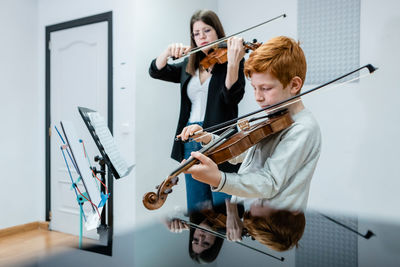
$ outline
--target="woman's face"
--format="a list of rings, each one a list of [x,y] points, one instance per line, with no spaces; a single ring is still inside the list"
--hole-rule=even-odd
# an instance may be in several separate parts
[[[216,32],[214,28],[200,20],[196,21],[193,25],[193,30],[192,35],[195,41],[197,47],[203,46],[214,41],[218,40],[218,37]],[[201,50],[205,53],[207,53],[210,48],[205,48],[207,49]]]
[[[193,252],[199,254],[208,249],[214,244],[216,237],[213,235],[207,232],[203,231],[197,228],[194,232],[193,236],[192,247]],[[203,222],[199,225],[205,228],[209,229],[211,230],[210,226],[209,226]]]

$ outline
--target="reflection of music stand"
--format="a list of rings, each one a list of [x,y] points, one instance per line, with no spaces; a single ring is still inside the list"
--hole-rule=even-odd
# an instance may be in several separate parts
[[[78,107],[78,110],[94,141],[101,155],[102,156],[95,156],[94,160],[100,164],[100,171],[93,167],[94,174],[101,174],[101,179],[103,183],[106,183],[106,164],[109,170],[107,183],[109,188],[111,189],[113,183],[112,176],[118,179],[128,175],[135,165],[128,166],[121,156],[114,140],[104,120],[98,112],[84,107]],[[107,234],[107,251],[103,252],[106,254],[111,255],[112,243],[112,232],[113,219],[112,215],[113,203],[113,197],[111,194],[105,207],[108,215],[108,226],[106,223],[105,212],[102,213],[101,220],[101,224],[98,230],[100,236]],[[94,251],[105,249],[103,247],[93,248]],[[101,190],[104,194],[105,190],[104,185],[101,185]]]

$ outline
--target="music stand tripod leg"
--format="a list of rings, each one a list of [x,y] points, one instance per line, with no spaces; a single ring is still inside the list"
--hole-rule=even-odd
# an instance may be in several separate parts
[[[82,243],[83,229],[83,215],[84,217],[83,209],[83,205],[85,201],[88,201],[85,198],[80,195],[79,195],[77,199],[78,202],[80,207],[80,218],[79,216],[80,223],[79,240],[79,249],[83,248],[82,247]],[[87,197],[87,193],[85,192],[82,194],[86,197]]]

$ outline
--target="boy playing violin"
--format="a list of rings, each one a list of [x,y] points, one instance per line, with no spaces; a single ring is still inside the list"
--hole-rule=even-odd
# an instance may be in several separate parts
[[[219,191],[236,196],[250,198],[261,198],[268,199],[270,205],[279,208],[293,210],[302,210],[306,208],[311,179],[320,155],[321,145],[321,136],[319,127],[317,122],[309,110],[305,108],[301,100],[288,106],[288,110],[294,122],[291,126],[264,139],[230,162],[234,163],[243,162],[238,173],[226,173],[218,170],[217,165],[209,158],[198,152],[192,152],[191,156],[199,160],[200,164],[194,165],[187,171],[197,180],[210,185],[213,191]],[[272,39],[262,45],[251,54],[245,64],[244,73],[251,81],[254,91],[255,99],[261,108],[278,103],[300,93],[306,74],[306,61],[303,51],[297,42],[287,37],[281,36]],[[182,140],[186,140],[197,131],[203,129],[198,125],[192,125],[184,128],[180,136]],[[198,141],[205,143],[210,142],[213,136],[204,134]]]

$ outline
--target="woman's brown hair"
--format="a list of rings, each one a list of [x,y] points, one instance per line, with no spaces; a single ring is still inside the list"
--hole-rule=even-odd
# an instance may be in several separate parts
[[[225,33],[222,25],[216,13],[210,10],[197,10],[192,16],[190,21],[190,25],[191,47],[193,48],[197,47],[194,39],[193,32],[193,24],[198,21],[201,21],[210,26],[215,30],[217,35],[218,39],[225,37]],[[199,66],[201,59],[205,57],[204,53],[199,52],[190,55],[188,63],[186,68],[186,72],[192,75],[195,75],[195,71]]]

